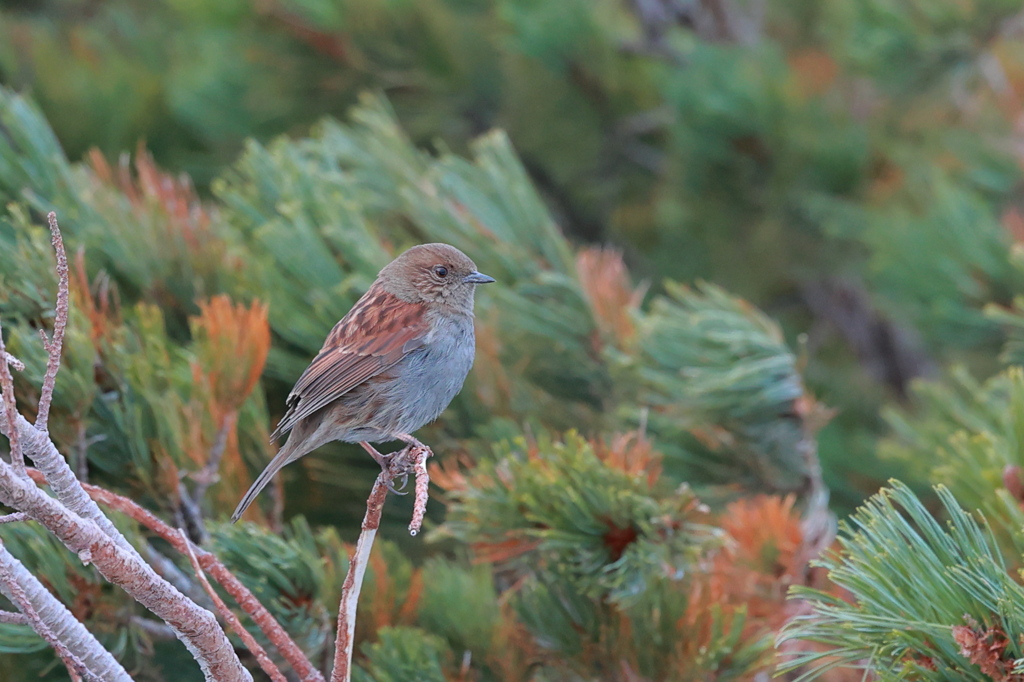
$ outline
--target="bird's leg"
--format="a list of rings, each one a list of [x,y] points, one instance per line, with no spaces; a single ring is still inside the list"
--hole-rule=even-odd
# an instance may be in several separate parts
[[[418,448],[424,448],[429,449],[420,441],[410,434],[402,433],[396,433],[392,435],[397,439],[398,439],[406,443],[407,445]]]
[[[380,453],[369,443],[364,441],[359,443],[374,459],[381,467],[386,474],[386,487],[392,492],[398,495],[406,495],[406,492],[401,492],[394,487],[391,482],[389,463],[394,454],[384,455]],[[408,475],[403,475],[402,489],[406,486]]]

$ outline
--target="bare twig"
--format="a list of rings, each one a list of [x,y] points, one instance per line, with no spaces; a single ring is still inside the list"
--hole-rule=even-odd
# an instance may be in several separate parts
[[[241,664],[226,635],[219,626],[213,614],[197,605],[178,591],[136,553],[124,550],[94,522],[70,511],[60,501],[49,496],[31,480],[16,476],[9,465],[0,461],[0,502],[27,513],[46,528],[85,563],[94,565],[104,578],[123,589],[127,594],[171,626],[180,640],[184,643],[207,677],[226,682],[250,682],[252,676]]]
[[[16,424],[18,415],[15,396],[13,379],[8,362],[9,355],[6,350],[3,340],[2,328],[0,328],[0,392],[2,396],[4,423],[3,433],[8,437],[10,444],[10,453],[11,463],[17,475],[24,477],[25,473],[24,455],[19,432]]]
[[[68,264],[62,237],[55,212],[50,212],[47,217],[57,261],[57,272],[59,280],[53,337],[48,341],[44,339],[44,345],[48,355],[47,367],[42,387],[35,426],[39,431],[46,432],[48,419],[56,377],[59,369],[64,335],[68,319],[69,307],[69,275]]]
[[[153,640],[168,641],[176,639],[174,630],[163,622],[136,615],[132,615],[130,619],[131,624],[144,632]]]
[[[27,617],[23,613],[19,613],[7,611],[0,611],[0,623],[8,624],[21,625],[28,624],[29,622]]]
[[[3,585],[3,590],[17,606],[32,627],[57,653],[73,678],[78,677],[102,682],[101,678],[87,668],[81,659],[69,650],[66,644],[53,631],[36,609],[25,590],[18,580],[17,573],[10,561],[0,561],[0,581]],[[5,549],[6,558],[11,556]]]
[[[69,465],[67,460],[57,449],[46,433],[38,432],[33,425],[19,414],[15,422],[26,455],[33,461],[37,470],[32,476],[39,484],[48,484],[61,503],[71,512],[95,522],[120,548],[142,560],[135,549],[114,526],[85,491]],[[5,422],[4,415],[0,411],[0,428],[4,428]]]
[[[219,469],[228,440],[237,420],[237,413],[231,410],[224,417],[206,463],[201,469],[189,475],[196,483],[190,493],[183,480],[179,480],[178,487],[179,503],[176,509],[176,520],[179,526],[187,530],[190,540],[199,545],[205,545],[209,537],[202,511],[203,502],[209,487],[219,479]]]
[[[396,478],[416,472],[416,496],[412,521],[409,527],[411,534],[415,535],[420,529],[427,502],[429,479],[427,475],[425,463],[431,452],[429,448],[410,446],[390,456],[387,469],[381,471],[374,483],[368,500],[359,538],[350,561],[340,600],[335,651],[335,660],[330,682],[349,682],[351,678],[351,666],[358,601],[365,572],[375,537],[380,524],[382,512],[388,490]]]
[[[324,678],[267,609],[262,604],[219,560],[214,554],[195,546],[194,551],[202,568],[236,600],[242,610],[250,616],[254,622],[275,646],[303,682],[324,682]],[[84,484],[84,489],[93,499],[127,515],[154,532],[184,555],[188,554],[189,548],[178,531],[132,500],[94,485]],[[30,475],[37,476],[36,472],[29,470]]]
[[[262,670],[268,674],[274,682],[287,682],[285,676],[269,657],[264,649],[242,625],[237,617],[227,606],[209,583],[194,551],[192,544],[184,530],[178,530],[185,545],[190,562],[197,577],[221,616],[242,640],[251,653],[255,656]]]
[[[27,520],[30,518],[28,515],[23,512],[16,512],[0,516],[0,524],[3,524],[19,522]]]
[[[227,445],[228,439],[237,419],[237,412],[231,411],[225,415],[213,445],[207,462],[201,470],[191,476],[196,482],[193,494],[194,502],[201,507],[203,503],[207,490],[218,478],[220,464]]]
[[[4,356],[6,359],[8,365],[12,367],[17,371],[25,371],[25,364],[16,357],[8,352],[4,351]]]
[[[89,669],[103,680],[113,682],[131,682],[131,678],[120,664],[73,615],[66,606],[62,603],[0,543],[0,563],[23,591],[34,609],[58,639]],[[22,616],[27,624],[28,620],[23,614],[10,614],[4,611],[3,622],[19,622],[18,616]]]
[[[181,528],[186,529],[191,540],[199,545],[205,544],[208,537],[201,510],[182,480],[179,477],[178,486],[178,502],[175,506],[175,523]]]
[[[44,332],[40,330],[43,342],[49,356],[35,427],[15,410],[0,410],[0,430],[19,442],[20,449],[15,457],[12,439],[12,461],[16,474],[24,474],[24,456],[28,456],[42,473],[59,501],[73,513],[92,520],[122,549],[142,561],[137,552],[82,489],[80,482],[64,457],[49,438],[46,429],[53,388],[60,365],[61,349],[69,311],[68,294],[68,269],[65,251],[55,214],[51,212],[48,217],[52,240],[56,255],[59,281],[53,340],[47,340]],[[8,372],[6,362],[0,362],[0,384]],[[6,356],[0,333],[0,358]],[[14,399],[12,390],[9,397],[12,404]],[[4,398],[9,394],[4,388]]]

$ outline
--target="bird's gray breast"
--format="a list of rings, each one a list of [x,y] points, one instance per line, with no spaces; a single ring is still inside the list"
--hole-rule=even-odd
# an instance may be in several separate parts
[[[472,315],[456,315],[436,320],[431,333],[424,345],[410,353],[401,361],[399,369],[400,384],[410,392],[403,401],[405,407],[400,431],[410,433],[436,419],[460,391],[473,363],[475,350],[474,324]]]

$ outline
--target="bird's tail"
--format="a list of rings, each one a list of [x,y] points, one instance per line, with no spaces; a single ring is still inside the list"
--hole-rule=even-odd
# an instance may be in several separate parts
[[[291,441],[296,439],[290,439],[287,443],[283,446],[252,485],[242,499],[231,516],[232,523],[236,522],[255,499],[261,491],[283,467],[298,458],[305,453],[296,453]]]

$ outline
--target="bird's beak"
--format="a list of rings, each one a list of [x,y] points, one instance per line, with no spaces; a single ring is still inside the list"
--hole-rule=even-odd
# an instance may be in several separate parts
[[[495,282],[495,279],[487,275],[475,271],[463,278],[464,283],[479,284],[483,284]]]

